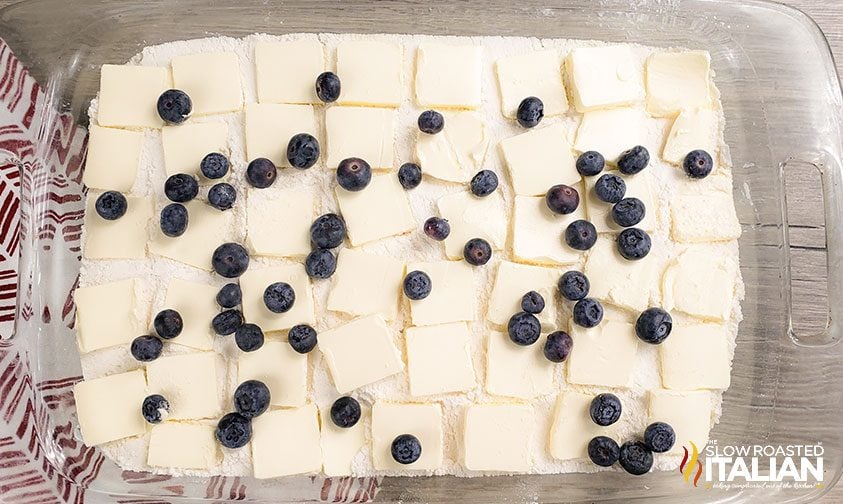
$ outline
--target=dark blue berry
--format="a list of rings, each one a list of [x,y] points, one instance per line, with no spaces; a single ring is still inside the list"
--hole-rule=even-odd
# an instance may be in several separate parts
[[[399,181],[403,188],[408,190],[416,187],[422,182],[422,172],[420,167],[414,163],[405,163],[399,168],[398,175]]]
[[[317,248],[330,249],[338,247],[343,241],[346,235],[346,227],[344,222],[337,214],[329,213],[318,217],[312,224],[310,228],[310,233],[311,241]]]
[[[492,251],[490,244],[485,240],[481,238],[473,238],[468,241],[464,247],[463,254],[466,261],[470,264],[477,266],[484,265],[491,259]]]
[[[618,421],[622,413],[622,407],[620,399],[612,393],[601,393],[594,397],[590,405],[589,412],[594,423],[601,426],[608,426],[613,424]]]
[[[345,190],[356,192],[361,190],[368,186],[372,177],[372,173],[370,165],[364,160],[359,158],[348,158],[341,160],[337,168],[336,175],[338,184]]]
[[[617,239],[617,245],[619,253],[627,260],[638,260],[647,256],[651,248],[651,240],[648,234],[644,231],[638,228],[627,228],[620,232]]]
[[[535,315],[525,312],[518,312],[509,319],[507,327],[508,334],[511,340],[518,345],[525,346],[531,345],[537,341],[540,336],[541,330],[541,325],[538,319]]]
[[[641,441],[629,441],[621,445],[619,452],[619,462],[625,471],[633,475],[641,475],[645,474],[651,470],[653,463],[653,454]]]
[[[543,352],[546,358],[551,361],[557,363],[565,361],[572,349],[573,345],[573,341],[570,335],[563,331],[557,331],[548,335],[543,349]]]
[[[213,152],[206,155],[200,162],[200,171],[207,179],[218,179],[224,177],[228,172],[230,165],[229,160],[222,154],[217,152]]]
[[[215,433],[217,439],[223,447],[233,449],[240,448],[249,443],[252,435],[252,431],[251,420],[240,414],[241,413],[231,412],[222,417],[218,423]]]
[[[579,156],[576,162],[576,170],[583,176],[594,176],[601,172],[605,166],[605,159],[599,152],[593,151],[586,151]]]
[[[394,460],[399,463],[404,465],[414,463],[420,458],[422,450],[420,442],[415,436],[408,434],[403,434],[396,437],[391,444],[391,453]]]
[[[638,173],[644,169],[648,165],[650,158],[648,150],[644,147],[639,145],[623,152],[619,157],[617,163],[619,171],[623,174],[628,175],[633,175]]]
[[[541,313],[545,307],[545,301],[542,295],[535,291],[530,291],[522,296],[521,303],[521,309],[525,312],[533,314]]]
[[[440,241],[444,240],[450,235],[450,226],[448,220],[437,217],[430,217],[425,222],[423,226],[424,233],[429,237],[435,240]]]
[[[561,184],[552,186],[547,192],[545,199],[547,206],[552,212],[563,215],[572,213],[578,208],[580,200],[578,192],[575,188],[566,185]]]
[[[654,422],[645,429],[644,436],[644,445],[651,451],[657,453],[663,453],[668,451],[675,445],[675,433],[673,429],[669,424],[662,422]]]
[[[301,169],[307,169],[313,166],[317,161],[320,154],[320,148],[318,140],[312,135],[305,133],[300,133],[295,135],[289,140],[287,148],[287,160],[294,168]]]
[[[172,339],[176,337],[182,332],[183,326],[183,321],[181,316],[176,310],[170,309],[166,309],[157,313],[153,321],[153,326],[158,336],[164,339]]]
[[[248,267],[250,260],[248,251],[242,245],[235,243],[224,243],[215,249],[212,255],[212,266],[215,272],[221,276],[227,278],[234,278],[238,277],[244,273]]]
[[[473,176],[470,182],[470,190],[475,196],[482,197],[488,196],[496,190],[499,184],[498,176],[492,170],[482,170]]]
[[[337,399],[333,404],[330,411],[330,415],[332,420],[335,425],[341,428],[350,428],[357,424],[361,416],[361,406],[357,400],[348,396],[344,396]]]
[[[636,225],[643,220],[646,213],[645,204],[637,198],[632,197],[625,198],[612,206],[612,215],[615,222],[622,227],[628,227]]]
[[[151,424],[157,424],[163,421],[168,415],[170,411],[170,405],[167,399],[163,396],[159,394],[155,394],[146,397],[143,402],[141,409],[144,419]]]
[[[176,89],[170,89],[163,92],[159,97],[157,101],[157,111],[159,115],[166,123],[175,125],[180,124],[187,120],[192,111],[192,102],[189,96],[183,91]]]
[[[213,329],[215,333],[224,336],[232,335],[244,322],[243,316],[240,310],[232,309],[227,309],[214,316],[211,323]]]
[[[134,339],[131,344],[131,355],[137,360],[143,362],[149,362],[158,358],[162,352],[163,346],[163,342],[157,337],[150,335],[143,335]]]
[[[595,244],[598,236],[597,231],[593,224],[586,220],[577,220],[570,223],[566,229],[564,238],[567,245],[576,250],[588,250]]]
[[[116,191],[108,191],[101,194],[96,200],[95,205],[95,209],[98,215],[106,220],[115,220],[125,215],[128,206],[126,197],[122,194]]]
[[[403,281],[403,290],[406,296],[412,300],[419,300],[424,299],[430,295],[432,288],[432,282],[429,276],[424,271],[410,271],[405,277]]]
[[[317,343],[317,334],[314,328],[305,324],[299,324],[292,327],[288,333],[288,341],[293,349],[300,354],[304,354],[308,353],[314,349]]]
[[[568,271],[561,276],[558,284],[558,288],[563,297],[572,301],[577,301],[586,297],[590,289],[590,284],[586,276],[582,273],[578,271]]]
[[[428,110],[421,113],[418,119],[418,126],[421,131],[428,134],[435,134],[440,132],[444,126],[444,117],[440,113],[433,110]]]
[[[276,282],[269,285],[265,290],[263,294],[264,303],[267,308],[274,313],[284,313],[290,310],[293,306],[295,302],[295,292],[291,285],[285,282]]]
[[[244,323],[235,332],[235,342],[239,349],[245,352],[251,352],[260,349],[264,343],[264,335],[259,326],[249,323]]]
[[[573,321],[580,326],[587,328],[591,328],[596,326],[602,321],[603,315],[603,308],[599,301],[592,298],[583,298],[575,303],[573,310]]]
[[[235,411],[246,418],[254,418],[265,412],[269,408],[270,402],[270,393],[269,389],[263,382],[256,380],[247,380],[239,385],[234,392],[233,402]]]
[[[593,438],[589,441],[587,450],[589,457],[594,464],[604,467],[609,467],[618,461],[620,448],[614,440],[605,436],[598,436]]]
[[[277,168],[269,159],[263,158],[256,158],[248,164],[246,171],[246,179],[249,184],[256,188],[268,188],[273,184],[277,176]]]
[[[181,203],[187,202],[198,196],[199,187],[196,178],[191,175],[185,174],[174,174],[165,181],[164,187],[164,191],[167,198],[174,202]]]
[[[339,78],[334,72],[322,72],[317,78],[315,84],[316,93],[320,100],[326,103],[335,102],[339,97],[341,90],[341,83]]]
[[[622,178],[615,174],[607,173],[599,177],[595,183],[593,190],[598,199],[608,203],[618,203],[625,195],[626,189],[626,185]]]
[[[660,308],[654,307],[647,309],[640,314],[636,322],[635,328],[637,336],[643,341],[652,344],[660,344],[670,335],[672,328],[672,319],[669,313]]]
[[[240,286],[235,283],[228,283],[221,288],[216,297],[216,301],[219,306],[223,308],[234,308],[242,302],[242,292]]]
[[[531,128],[537,126],[544,116],[544,110],[543,103],[538,97],[530,96],[521,101],[518,107],[516,115],[518,123],[525,128]]]
[[[187,229],[189,220],[188,212],[185,206],[180,203],[171,203],[163,208],[160,215],[160,227],[163,234],[169,237],[177,237],[182,235]]]
[[[683,168],[688,176],[695,179],[699,179],[707,177],[711,172],[713,168],[713,160],[710,154],[703,150],[693,150],[686,155],[683,162]]]
[[[305,268],[307,273],[311,278],[326,279],[332,276],[336,270],[337,264],[336,258],[330,250],[326,249],[315,249],[307,255],[305,262]]]
[[[225,183],[219,183],[214,185],[209,189],[208,196],[209,204],[215,208],[222,211],[232,208],[236,200],[236,189],[231,184]]]

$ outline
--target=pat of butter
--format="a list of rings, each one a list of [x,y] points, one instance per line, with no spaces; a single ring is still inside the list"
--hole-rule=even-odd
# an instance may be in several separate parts
[[[728,346],[728,331],[725,326],[716,324],[678,324],[673,327],[671,334],[659,347],[659,352],[663,386],[668,389],[681,390],[712,389],[726,390],[730,384],[730,352]]]
[[[706,51],[684,51],[680,52],[658,52],[651,55],[646,62],[647,110],[655,117],[673,116],[681,110],[707,106],[711,105],[710,80],[710,54]]]
[[[490,298],[487,316],[489,321],[499,326],[506,326],[511,316],[521,311],[521,299],[528,291],[535,291],[542,295],[546,304],[545,309],[537,316],[542,324],[543,330],[550,331],[557,327],[557,284],[563,272],[559,269],[519,264],[502,260],[499,266]]]
[[[325,71],[325,58],[322,44],[316,40],[295,40],[297,41],[259,42],[255,43],[255,60],[256,82],[258,102],[265,103],[321,104],[315,90],[315,82],[318,75]]]
[[[443,452],[442,410],[439,403],[405,404],[382,402],[376,402],[372,409],[372,453],[373,463],[376,470],[408,471],[419,470],[433,470],[442,466]],[[420,459],[410,464],[401,464],[394,460],[391,454],[391,445],[395,438],[404,434],[414,435],[419,441],[422,447]]]
[[[476,385],[471,352],[470,333],[465,322],[454,323],[422,327],[409,327],[405,329],[410,395],[421,396],[471,390]]]
[[[325,115],[325,125],[327,146],[324,151],[327,159],[326,164],[327,168],[336,168],[343,159],[354,157],[361,158],[368,162],[373,169],[394,169],[394,125],[396,113],[393,109],[341,106],[332,106],[327,109]]]
[[[365,385],[375,382],[402,371],[404,367],[399,350],[396,346],[391,332],[382,318],[377,315],[366,316],[321,333],[318,339],[318,346],[325,359],[338,392],[343,394]]]
[[[712,190],[698,193],[690,191],[684,191],[670,199],[671,227],[671,236],[673,240],[682,243],[693,243],[735,240],[740,237],[742,230],[736,212],[733,198],[731,194],[731,181],[724,180],[728,185],[729,192]]]
[[[678,392],[660,390],[652,390],[649,395],[649,422],[664,422],[670,424],[675,433],[675,444],[669,452],[673,454],[682,453],[685,446],[691,453],[690,443],[694,443],[701,453],[708,441],[711,424],[711,412],[712,408],[710,391]]]
[[[259,326],[265,332],[276,331],[288,329],[298,324],[315,325],[315,319],[312,287],[308,276],[302,264],[290,264],[286,265],[262,268],[258,267],[250,267],[240,278],[240,284],[243,294],[242,307],[244,316],[246,320]],[[286,282],[293,288],[296,296],[294,304],[286,313],[275,313],[269,310],[264,303],[263,296],[265,289],[274,282]]]
[[[146,66],[126,65],[103,65],[101,69],[100,86],[98,97],[97,122],[100,126],[139,128],[160,128],[164,123],[157,111],[157,101],[160,95],[170,87],[170,75],[166,68]]]
[[[580,204],[574,212],[564,215],[560,215],[553,212],[547,206],[545,197],[515,196],[512,226],[513,240],[513,256],[523,262],[554,265],[559,264],[571,264],[580,260],[582,253],[568,246],[563,239],[565,231],[571,222],[581,219],[586,219],[585,204],[585,196],[582,190],[582,185],[578,183],[573,185],[580,195]]]
[[[287,341],[266,341],[260,349],[252,352],[243,352],[239,354],[238,363],[238,383],[242,383],[248,380],[258,380],[262,382],[270,389],[270,404],[277,406],[288,407],[302,406],[306,403],[307,391],[307,355],[296,352]]]
[[[314,219],[315,198],[312,192],[299,189],[281,189],[272,187],[259,190],[249,191],[246,203],[246,240],[251,251],[257,255],[283,257],[299,257],[307,255],[311,249],[309,228]]]
[[[230,112],[240,110],[243,105],[243,93],[240,76],[241,72],[237,55],[233,52],[216,52],[177,56],[171,61],[174,87],[187,93],[190,97],[192,102],[194,115],[200,115]]]
[[[146,379],[142,369],[80,382],[75,385],[73,392],[82,438],[86,445],[93,446],[127,437],[145,434],[146,424],[141,413],[141,406],[146,395]]]
[[[592,150],[601,153],[607,162],[614,164],[622,152],[637,145],[643,145],[647,148],[645,135],[646,123],[646,118],[643,110],[634,108],[621,108],[606,110],[597,110],[585,113],[579,126],[574,146],[575,150],[581,152]],[[654,156],[657,152],[650,149],[650,155]]]
[[[361,418],[354,426],[347,428],[338,427],[332,420],[330,414],[330,406],[319,409],[321,421],[321,436],[320,441],[323,463],[323,471],[328,477],[347,476],[352,475],[352,463],[354,458],[364,447],[366,440],[366,424],[363,419],[368,415],[367,408],[361,404]]]
[[[92,124],[89,128],[89,136],[83,182],[88,188],[129,192],[134,184],[137,172],[143,140],[143,133],[134,131],[100,127]]]
[[[485,239],[491,245],[493,250],[501,250],[506,246],[507,232],[507,220],[505,202],[499,190],[487,196],[480,198],[476,197],[467,191],[460,191],[443,196],[436,201],[440,216],[448,221],[451,229],[449,236],[442,242],[447,258],[454,260],[459,260],[463,258],[465,245],[470,239],[477,238]]]
[[[165,169],[168,176],[180,173],[188,174],[196,176],[200,176],[200,163],[207,154],[214,152],[226,154],[228,150],[228,130],[225,122],[213,122],[211,123],[193,123],[174,126],[166,126],[162,128],[162,141]]]
[[[682,165],[687,154],[693,150],[701,149],[711,155],[716,168],[717,163],[719,116],[715,110],[699,108],[698,109],[684,110],[676,117],[665,142],[662,157],[665,161],[677,165]]]
[[[210,425],[191,423],[176,423],[166,422],[153,427],[150,434],[147,462],[149,466],[158,467],[209,470],[219,463],[219,456],[218,443],[215,436],[215,428]]]
[[[568,54],[567,69],[571,76],[572,88],[575,107],[581,113],[597,109],[622,106],[644,101],[643,69],[629,46],[616,45],[612,46],[575,48]]]
[[[93,286],[77,288],[74,293],[76,308],[76,321],[79,349],[83,353],[129,343],[136,337],[144,333],[146,329],[136,313],[136,299],[135,292],[139,287],[137,279],[128,279],[121,281]]]
[[[395,320],[398,313],[398,301],[401,294],[405,263],[392,257],[374,254],[350,248],[342,248],[338,254],[337,267],[328,297],[327,306],[328,310],[341,312],[356,316],[378,314],[387,320]]]
[[[475,317],[475,301],[477,297],[477,290],[474,279],[474,267],[463,261],[456,262],[450,261],[408,263],[406,272],[419,271],[425,272],[430,278],[432,285],[431,293],[425,298],[421,300],[409,300],[412,324],[417,326],[434,325],[462,321],[473,321]]]
[[[570,332],[575,349],[569,357],[567,367],[569,383],[624,388],[628,387],[633,373],[638,345],[638,339],[632,324],[604,319],[599,325],[593,328],[584,328],[571,321]]]
[[[623,258],[617,250],[615,239],[606,237],[599,239],[590,252],[585,264],[584,273],[590,282],[590,296],[628,310],[641,312],[650,305],[650,300],[658,295],[658,269],[657,259],[652,253],[642,259],[631,261]]]
[[[550,187],[559,183],[570,185],[580,182],[581,178],[575,167],[575,157],[568,140],[565,126],[561,123],[558,123],[536,129],[502,140],[499,145],[511,178],[515,194],[530,196],[544,195]]]
[[[511,341],[508,335],[497,331],[489,332],[486,360],[486,380],[485,389],[489,394],[522,399],[529,399],[552,392],[555,365],[543,356],[543,344],[536,344],[526,347],[517,345]]]
[[[214,208],[199,199],[195,199],[184,204],[188,211],[189,219],[187,230],[180,237],[169,237],[163,234],[158,226],[154,226],[153,237],[148,246],[150,253],[169,258],[206,271],[212,271],[211,258],[214,250],[220,245],[227,241],[226,230],[231,229],[232,211],[221,211]]]
[[[529,471],[532,463],[530,448],[534,434],[536,421],[533,406],[518,404],[472,404],[466,410],[463,438],[464,463],[467,469],[475,471],[492,471],[512,473]]]
[[[556,404],[552,421],[548,449],[552,457],[560,460],[581,459],[588,457],[588,445],[591,439],[597,436],[612,436],[613,431],[612,427],[602,427],[593,422],[590,416],[590,405],[595,395],[568,389],[559,394]]]
[[[374,175],[368,186],[360,191],[352,192],[336,186],[336,194],[339,207],[347,226],[348,235],[352,245],[357,246],[386,237],[407,233],[416,227],[406,192],[402,187],[394,174]]]
[[[100,217],[95,208],[96,200],[100,193],[89,192],[87,197],[84,224],[84,238],[83,256],[88,259],[145,259],[148,239],[148,225],[153,216],[152,203],[151,198],[127,196],[127,212],[117,220],[107,220]]]
[[[337,101],[343,105],[363,105],[396,107],[400,105],[403,97],[402,72],[402,46],[394,43],[370,40],[351,40],[342,42],[336,48],[337,72],[341,80],[341,92]]]
[[[269,411],[252,420],[253,434],[251,442],[254,478],[262,479],[297,474],[320,472],[322,466],[322,456],[320,446],[320,434],[318,414],[316,406],[311,404],[298,408]]]
[[[318,138],[318,130],[316,118],[313,107],[309,105],[253,103],[246,105],[245,118],[245,132],[247,160],[251,161],[257,158],[268,158],[278,167],[291,167],[286,155],[289,141],[295,134],[306,133]],[[252,193],[261,191],[251,191]]]
[[[427,42],[420,43],[417,54],[415,88],[417,104],[422,107],[478,109],[482,102],[481,90],[482,86],[482,47],[478,45],[457,45]]]
[[[671,262],[665,271],[662,280],[663,307],[667,310],[675,309],[684,313],[709,320],[727,320],[731,312],[735,295],[735,281],[737,273],[737,266],[731,257],[718,254],[718,249],[703,245],[695,245],[689,247]]]
[[[170,280],[167,291],[165,303],[161,309],[173,309],[179,313],[183,321],[183,330],[171,343],[182,345],[202,350],[213,350],[213,342],[215,335],[209,322],[219,313],[219,308],[216,303],[216,296],[219,289],[214,286],[175,278]]]
[[[169,401],[171,408],[168,420],[183,420],[213,418],[219,417],[223,411],[223,402],[217,379],[217,367],[221,364],[217,355],[212,352],[197,352],[161,357],[147,364],[147,376],[150,394],[161,394]]]
[[[562,78],[562,61],[559,54],[556,50],[545,50],[510,56],[499,59],[496,63],[496,70],[501,98],[501,107],[504,117],[515,118],[520,103],[526,98],[532,96],[538,97],[542,101],[545,116],[553,116],[563,114],[568,108],[567,96]]]
[[[642,221],[635,226],[650,233],[655,232],[658,212],[657,202],[652,193],[650,178],[650,170],[645,170],[637,175],[623,175],[616,171],[607,171],[603,172],[620,176],[626,185],[625,198],[634,197],[642,201],[645,208],[645,215]],[[605,233],[609,232],[616,233],[624,229],[614,221],[612,214],[613,205],[599,199],[594,192],[594,187],[600,175],[591,177],[585,177],[586,191],[584,197],[589,221],[593,224],[599,233]]]
[[[415,153],[416,159],[423,168],[423,173],[442,180],[454,182],[468,182],[481,167],[487,152],[489,141],[482,118],[473,112],[444,112],[444,129],[438,134],[429,134],[419,131],[416,136]]]

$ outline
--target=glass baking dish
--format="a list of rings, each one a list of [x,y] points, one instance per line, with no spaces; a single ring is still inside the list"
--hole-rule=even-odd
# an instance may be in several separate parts
[[[439,502],[545,502],[646,500],[650,502],[806,502],[826,492],[843,472],[843,437],[838,423],[843,411],[843,349],[839,343],[843,281],[841,266],[841,91],[829,48],[820,30],[808,17],[789,7],[758,0],[610,1],[505,0],[466,2],[288,0],[283,2],[139,1],[32,0],[0,10],[0,34],[43,88],[28,115],[38,133],[32,153],[12,160],[22,166],[22,242],[16,336],[0,343],[2,398],[11,395],[26,406],[17,414],[4,404],[0,424],[0,462],[13,450],[23,453],[23,462],[0,464],[0,498],[10,502],[71,501],[168,502],[176,500],[330,501]],[[70,387],[81,375],[75,342],[72,295],[79,269],[79,235],[83,206],[81,175],[88,102],[97,93],[100,64],[124,62],[146,45],[216,35],[243,36],[257,32],[277,34],[302,32],[410,33],[444,35],[501,35],[591,39],[710,50],[727,122],[725,134],[733,158],[736,202],[743,233],[739,247],[746,293],[730,390],[725,394],[722,419],[710,435],[716,445],[822,445],[822,483],[803,486],[743,488],[688,484],[679,472],[659,472],[636,478],[619,472],[463,479],[450,477],[388,478],[290,478],[266,481],[232,477],[180,478],[122,471],[79,441]],[[783,174],[793,168],[815,167],[822,179],[828,250],[829,326],[821,334],[794,334],[791,322],[788,244]]]

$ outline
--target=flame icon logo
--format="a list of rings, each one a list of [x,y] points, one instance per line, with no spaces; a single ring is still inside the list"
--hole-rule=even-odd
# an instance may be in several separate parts
[[[683,445],[684,455],[679,467],[679,470],[686,482],[690,482],[693,474],[693,484],[696,488],[702,473],[702,465],[699,459],[699,452],[697,447],[693,442],[689,442],[692,448],[689,459],[689,449]]]

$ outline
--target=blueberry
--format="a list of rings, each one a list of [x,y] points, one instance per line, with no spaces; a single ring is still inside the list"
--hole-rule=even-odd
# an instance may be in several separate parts
[[[242,303],[242,292],[240,286],[235,283],[228,283],[221,288],[217,294],[216,301],[219,306],[223,308],[233,308]]]
[[[183,331],[183,321],[181,316],[176,310],[170,309],[166,309],[157,313],[153,321],[153,326],[158,336],[164,339],[172,339],[178,336]]]
[[[370,165],[364,160],[359,158],[349,158],[341,160],[336,171],[337,182],[343,189],[354,192],[362,190],[369,185],[372,177],[372,173]]]
[[[477,266],[484,265],[491,259],[492,251],[490,244],[485,240],[481,238],[473,238],[468,241],[464,247],[463,254],[466,261],[470,264]]]
[[[590,284],[586,276],[582,273],[578,271],[568,271],[561,276],[558,284],[558,288],[563,297],[572,301],[577,301],[586,297],[590,289]]]
[[[418,126],[421,131],[428,134],[435,134],[440,132],[444,126],[444,117],[440,113],[433,110],[426,110],[419,115],[418,120]]]
[[[273,184],[277,176],[277,168],[269,159],[263,158],[256,158],[248,164],[246,171],[246,179],[249,184],[256,188],[268,188]]]
[[[175,174],[167,178],[164,185],[164,190],[165,196],[173,202],[184,203],[193,199],[198,195],[199,187],[197,180],[191,175],[181,173]]]
[[[180,203],[171,203],[164,207],[160,214],[160,228],[163,234],[169,237],[177,237],[182,235],[187,229],[189,221],[189,216],[186,207]]]
[[[644,433],[644,445],[651,451],[657,453],[663,453],[669,451],[675,443],[675,433],[673,429],[669,424],[662,422],[655,422],[647,426]]]
[[[604,467],[609,467],[618,461],[620,448],[617,443],[611,438],[604,436],[596,436],[589,441],[587,450],[589,457],[594,464]]]
[[[620,232],[617,239],[617,245],[619,253],[627,260],[636,260],[644,258],[650,252],[651,246],[651,240],[648,234],[644,231],[638,228],[627,228]]]
[[[157,424],[166,419],[170,411],[170,405],[167,399],[163,396],[159,394],[154,394],[146,397],[143,401],[141,411],[143,416],[146,421],[152,424]]]
[[[626,185],[622,178],[614,174],[608,173],[599,177],[595,183],[593,190],[597,198],[605,202],[614,204],[620,201],[625,195],[626,189]]]
[[[619,452],[619,462],[625,471],[633,475],[641,475],[645,474],[651,470],[653,463],[653,454],[641,441],[629,441],[621,445]]]
[[[590,416],[594,423],[601,426],[608,426],[613,424],[618,421],[622,413],[622,406],[619,398],[613,394],[609,393],[601,393],[594,397],[591,402],[589,410]]]
[[[637,336],[643,341],[652,344],[660,344],[670,335],[672,328],[672,319],[669,313],[660,308],[654,307],[647,309],[640,314],[636,322],[635,329]]]
[[[311,326],[304,324],[299,324],[292,327],[288,333],[288,341],[293,349],[300,354],[306,354],[313,350],[317,343],[317,333]]]
[[[250,260],[248,252],[242,245],[235,243],[224,243],[215,249],[212,255],[212,266],[215,272],[225,278],[234,278],[238,277],[244,273],[248,267]]]
[[[229,309],[221,312],[214,317],[211,322],[211,325],[215,333],[224,336],[232,335],[245,322],[241,310]]]
[[[638,173],[644,169],[648,165],[650,158],[648,150],[644,147],[639,145],[623,152],[619,157],[617,161],[618,168],[621,173],[627,175],[633,175]]]
[[[552,186],[547,192],[545,199],[547,207],[554,213],[563,215],[573,213],[579,205],[580,200],[579,195],[576,189],[566,185],[561,184]]]
[[[284,313],[288,311],[293,307],[296,298],[294,290],[291,285],[285,282],[276,282],[269,285],[265,290],[263,296],[264,303],[267,308],[274,313]]]
[[[430,295],[432,288],[432,282],[430,278],[425,272],[419,271],[410,271],[405,277],[403,281],[403,290],[406,296],[412,300],[419,300],[424,299]]]
[[[157,111],[159,115],[166,123],[174,125],[180,124],[187,120],[192,111],[192,102],[189,96],[183,91],[176,89],[170,89],[163,92],[159,97],[157,101]]]
[[[534,344],[540,336],[541,329],[541,325],[538,319],[535,315],[525,312],[518,312],[509,319],[507,327],[508,334],[511,340],[515,343],[522,346],[526,346]]]
[[[435,240],[440,241],[444,240],[450,235],[450,226],[448,220],[437,217],[430,217],[425,222],[423,226],[424,233],[429,237]]]
[[[361,416],[361,406],[357,400],[348,396],[344,396],[337,399],[333,404],[330,411],[330,416],[334,424],[341,428],[350,428],[357,424]]]
[[[532,128],[538,125],[544,116],[544,110],[543,103],[538,97],[530,96],[521,101],[517,109],[516,115],[518,123],[525,128]]]
[[[315,84],[316,93],[320,100],[326,103],[335,102],[339,97],[341,89],[341,83],[339,78],[334,72],[322,72],[317,78]]]
[[[557,331],[548,335],[543,349],[543,352],[546,358],[552,362],[557,362],[557,363],[565,361],[567,357],[570,353],[573,345],[573,341],[570,335],[563,331]]]
[[[713,168],[713,160],[710,154],[703,150],[693,150],[686,155],[683,162],[683,168],[688,176],[695,179],[699,179],[707,177],[711,172]]]
[[[239,349],[245,352],[251,352],[260,349],[264,343],[264,335],[259,326],[250,323],[246,323],[239,326],[235,332],[235,342]]]
[[[399,463],[404,465],[416,462],[421,457],[422,448],[419,440],[415,436],[408,434],[403,434],[396,437],[391,444],[391,453],[394,460]]]
[[[422,172],[420,166],[414,163],[406,163],[401,165],[398,172],[398,179],[403,188],[408,190],[416,187],[422,182]]]
[[[567,245],[576,250],[588,250],[596,243],[597,237],[597,231],[593,224],[586,220],[577,220],[570,223],[566,229],[564,238]]]
[[[576,302],[573,309],[573,319],[575,323],[583,327],[589,328],[597,326],[602,321],[603,315],[603,308],[599,301],[586,297]]]
[[[162,352],[163,346],[163,342],[157,337],[150,335],[143,335],[136,338],[132,341],[130,350],[133,357],[137,360],[143,362],[149,362],[158,358]]]
[[[541,313],[545,306],[545,301],[541,294],[535,291],[530,291],[522,296],[521,303],[521,309],[525,312],[533,314]]]
[[[337,264],[336,258],[330,250],[326,249],[315,249],[307,255],[305,262],[305,268],[307,273],[311,278],[326,279],[332,276],[336,270]]]
[[[615,222],[622,227],[630,227],[635,225],[642,221],[646,213],[645,205],[640,199],[632,197],[623,199],[612,206],[612,215]]]
[[[125,215],[128,206],[126,197],[122,194],[116,191],[108,191],[103,193],[96,199],[95,206],[95,210],[100,217],[106,220],[115,220]]]
[[[318,248],[329,249],[338,247],[344,240],[346,233],[346,227],[344,222],[337,214],[329,213],[318,217],[312,224],[310,228],[310,235],[312,243]]]
[[[287,148],[287,160],[294,168],[301,169],[307,169],[313,166],[318,160],[320,153],[320,147],[317,139],[312,135],[305,133],[300,133],[295,135],[289,140]]]
[[[247,418],[239,413],[233,412],[223,416],[218,423],[215,433],[217,439],[221,445],[227,448],[234,449],[243,447],[250,441],[252,434],[251,420]]]
[[[270,390],[263,382],[256,380],[247,380],[240,384],[235,390],[233,400],[235,411],[248,419],[254,418],[265,412],[269,408],[270,402]]]
[[[224,211],[232,208],[236,200],[236,189],[231,184],[225,183],[219,183],[214,185],[209,189],[208,196],[208,201],[210,205],[219,210]]]
[[[230,165],[229,160],[222,154],[217,152],[213,152],[206,155],[200,162],[200,170],[205,177],[209,179],[218,179],[224,177],[228,172]]]
[[[497,175],[492,170],[482,170],[473,176],[470,182],[470,189],[473,194],[478,197],[484,197],[489,195],[497,189],[499,182]]]
[[[576,162],[576,170],[583,176],[594,176],[601,172],[605,166],[605,159],[599,152],[593,151],[586,151],[579,156]]]

